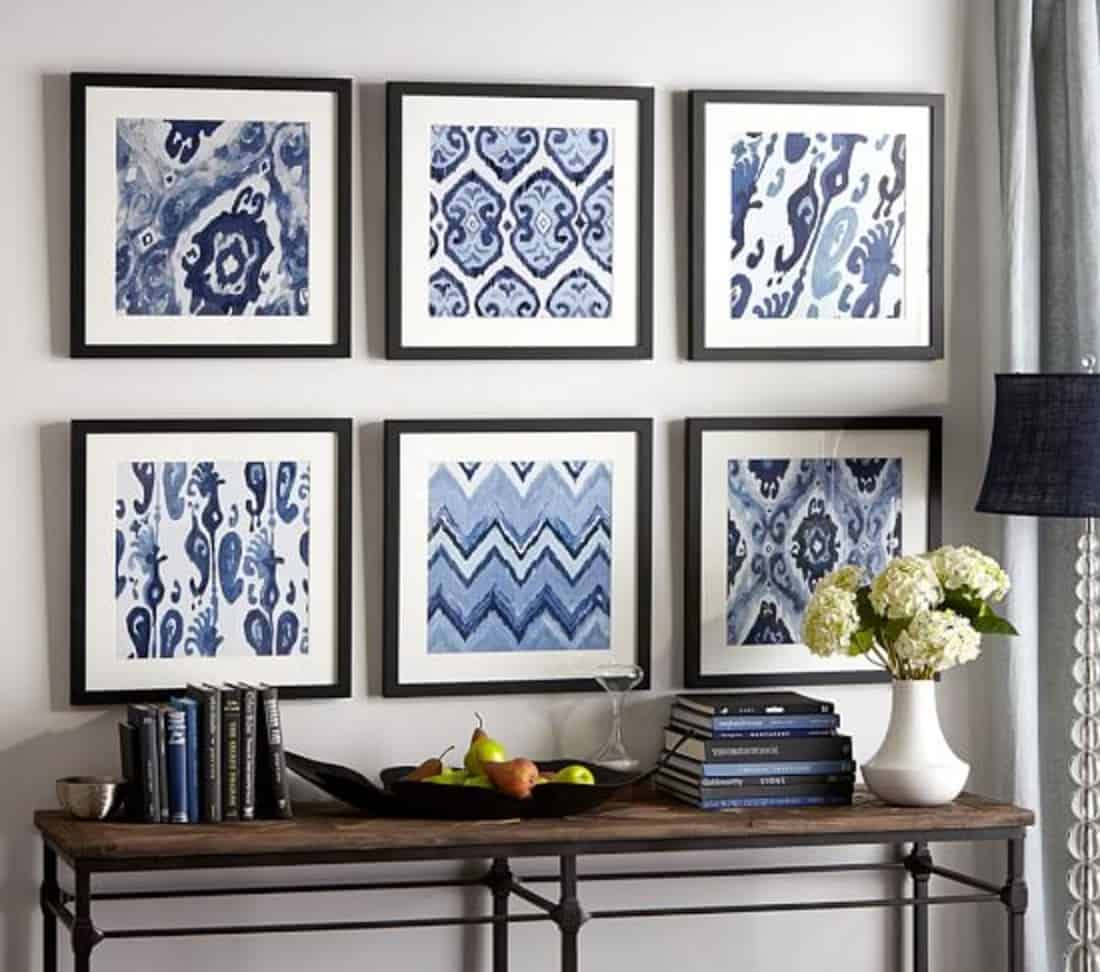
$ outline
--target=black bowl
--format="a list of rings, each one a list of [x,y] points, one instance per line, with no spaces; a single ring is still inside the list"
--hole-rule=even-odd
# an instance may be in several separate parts
[[[460,820],[563,817],[592,810],[608,800],[621,787],[640,781],[645,775],[623,773],[580,760],[556,760],[538,761],[540,770],[555,771],[569,765],[583,765],[592,772],[596,782],[592,785],[548,782],[536,786],[530,798],[520,799],[489,789],[413,781],[403,779],[414,768],[410,766],[389,767],[381,772],[381,788],[358,773],[345,767],[321,762],[287,752],[288,768],[331,795],[369,814],[378,816]]]

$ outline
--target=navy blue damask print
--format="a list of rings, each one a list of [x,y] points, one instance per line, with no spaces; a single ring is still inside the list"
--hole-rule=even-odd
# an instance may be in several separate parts
[[[428,312],[434,317],[492,317],[520,319],[534,317],[609,317],[612,304],[614,186],[613,133],[607,129],[436,125],[431,128]]]
[[[304,316],[309,313],[309,235],[310,129],[308,123],[130,118],[116,122],[117,225],[116,238],[116,312],[128,316],[227,316],[260,315]]]
[[[904,256],[906,141],[904,134],[814,133],[755,132],[734,137],[731,152],[731,184],[729,298],[730,318],[896,318],[902,316],[905,290]]]
[[[901,458],[789,459],[736,459],[728,461],[727,549],[727,641],[728,645],[798,643],[806,603],[820,579],[841,564],[859,564],[874,574],[901,551],[902,493],[902,462]]]
[[[280,655],[309,652],[309,573],[310,469],[308,461],[232,462],[220,461],[120,463],[116,478],[116,644],[119,657],[141,659],[187,656]]]

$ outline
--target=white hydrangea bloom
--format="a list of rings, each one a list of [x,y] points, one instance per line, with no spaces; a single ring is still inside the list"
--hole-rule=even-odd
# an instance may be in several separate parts
[[[814,654],[823,657],[846,653],[853,636],[860,626],[855,594],[835,585],[823,586],[819,584],[808,604],[804,616],[802,633],[803,641]]]
[[[965,617],[950,610],[925,610],[915,616],[905,631],[900,634],[894,644],[894,654],[915,668],[941,671],[975,660],[980,655],[980,635]]]
[[[1010,588],[1009,576],[993,558],[970,546],[943,546],[930,554],[928,558],[943,586],[948,589],[970,588],[982,599],[997,601],[1002,600]]]
[[[870,593],[871,604],[879,615],[893,619],[909,618],[938,606],[943,600],[944,594],[941,584],[929,560],[919,556],[907,556],[892,560],[872,582]]]
[[[865,577],[863,568],[857,565],[846,564],[838,567],[822,578],[818,583],[815,590],[819,590],[829,587],[838,587],[844,590],[854,593],[862,586]]]

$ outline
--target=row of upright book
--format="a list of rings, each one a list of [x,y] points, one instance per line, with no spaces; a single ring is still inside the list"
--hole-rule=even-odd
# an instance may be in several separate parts
[[[659,790],[704,810],[848,805],[852,803],[856,765],[853,759],[851,737],[838,733],[840,721],[832,703],[793,692],[740,693],[679,695],[673,704],[656,782]]]
[[[129,705],[126,722],[118,724],[122,775],[127,780],[126,811],[130,820],[166,823],[213,823],[229,820],[250,820],[262,817],[288,818],[292,816],[277,688],[268,685],[216,685],[190,685],[184,694],[165,703]]]

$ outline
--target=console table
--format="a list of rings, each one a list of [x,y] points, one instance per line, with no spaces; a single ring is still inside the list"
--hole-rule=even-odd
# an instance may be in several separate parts
[[[914,972],[928,972],[928,917],[931,906],[997,902],[1005,909],[1009,972],[1023,971],[1022,933],[1028,893],[1023,877],[1023,840],[1033,818],[1031,811],[965,794],[950,806],[929,810],[888,807],[859,790],[853,807],[704,813],[648,793],[608,804],[596,812],[574,818],[483,823],[366,818],[338,803],[304,806],[293,820],[201,825],[154,825],[82,822],[57,811],[39,811],[34,818],[45,848],[40,900],[44,923],[44,971],[58,970],[57,922],[69,929],[76,972],[91,972],[93,951],[101,942],[127,939],[491,925],[493,972],[507,972],[510,925],[549,920],[560,929],[562,972],[578,970],[578,933],[587,921],[855,908],[911,909],[912,913]],[[482,916],[186,927],[99,928],[92,914],[94,901],[402,890],[484,885],[492,908]],[[587,881],[664,881],[672,879],[891,870],[911,878],[911,893],[895,897],[654,907],[585,911],[578,887]],[[219,881],[206,888],[95,891],[92,878],[101,873],[203,870],[484,858],[489,863],[483,876],[451,879],[228,887]],[[879,845],[903,848],[896,861],[765,867],[714,867],[703,870],[578,870],[578,858],[600,855],[692,851],[731,852],[767,848]],[[995,883],[936,865],[929,843],[1004,841],[1007,865],[1003,882]],[[517,859],[557,857],[557,876],[522,878],[511,871]],[[72,869],[72,889],[62,887],[58,878],[58,857]],[[532,887],[549,880],[558,886],[556,897],[546,897]],[[955,887],[950,893],[929,893],[933,876]],[[534,908],[511,911],[513,898]]]

